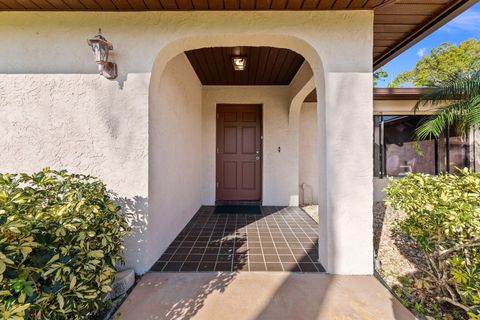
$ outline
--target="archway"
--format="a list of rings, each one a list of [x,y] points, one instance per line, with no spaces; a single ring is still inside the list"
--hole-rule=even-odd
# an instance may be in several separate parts
[[[319,88],[324,87],[324,79],[323,66],[320,58],[316,51],[302,39],[289,36],[275,35],[269,35],[236,34],[232,35],[194,37],[184,38],[172,42],[163,47],[155,61],[151,76],[149,91],[149,198],[150,213],[148,219],[149,229],[147,237],[148,255],[146,264],[151,266],[154,262],[174,239],[176,234],[181,230],[181,226],[187,223],[191,216],[169,218],[165,219],[165,211],[170,212],[174,204],[166,205],[166,198],[178,197],[179,204],[174,210],[196,212],[190,208],[195,205],[212,204],[196,191],[184,193],[171,193],[175,188],[173,179],[169,179],[169,175],[174,175],[175,169],[165,169],[172,167],[173,162],[167,163],[169,155],[158,153],[155,149],[159,146],[163,148],[165,143],[169,143],[164,138],[162,147],[157,140],[160,133],[168,129],[168,125],[164,123],[165,127],[161,128],[154,120],[159,118],[154,114],[159,108],[166,107],[164,103],[167,99],[160,94],[165,85],[162,78],[169,67],[169,63],[177,60],[179,55],[186,51],[205,47],[252,46],[265,46],[290,49],[302,55],[311,66],[315,79],[311,83],[316,82]],[[288,170],[296,179],[291,183],[292,196],[290,202],[286,205],[298,205],[298,170]],[[327,235],[320,233],[320,254],[325,251],[328,242]],[[324,114],[324,99],[319,99],[318,106],[319,114]],[[298,134],[292,140],[297,142],[293,144],[293,150],[298,150]],[[203,176],[197,172],[192,172],[196,179],[203,180]],[[298,166],[298,158],[296,162],[287,161],[289,166]],[[289,155],[298,157],[298,153],[288,149]],[[288,130],[289,134],[295,127],[288,123]],[[320,167],[324,167],[325,159],[319,159]],[[169,181],[169,187],[162,185],[162,180]],[[177,208],[185,203],[189,203],[186,208]],[[196,161],[205,161],[203,157],[199,157]],[[162,167],[162,161],[167,161],[166,165]],[[196,166],[192,161],[188,167]],[[196,199],[191,203],[185,199]],[[191,183],[184,181],[177,181],[177,183]],[[324,136],[320,131],[318,136]],[[178,69],[180,73],[186,71]],[[288,136],[289,141],[293,136]],[[205,153],[201,149],[200,154]],[[199,132],[197,127],[195,132]]]

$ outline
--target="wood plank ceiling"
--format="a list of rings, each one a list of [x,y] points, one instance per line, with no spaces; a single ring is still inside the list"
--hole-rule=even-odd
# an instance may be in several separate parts
[[[185,52],[189,60],[203,85],[288,85],[291,81],[304,61],[303,57],[292,50],[268,47],[215,47],[213,48],[203,48]],[[246,69],[243,71],[234,71],[231,59],[232,56],[245,56],[247,59]]]
[[[374,23],[374,46],[373,51],[374,59],[373,64],[375,68],[383,65],[422,36],[433,30],[440,24],[479,1],[477,0],[0,0],[0,10],[26,10],[37,11],[41,10],[50,11],[58,10],[69,11],[116,11],[179,10],[374,10],[375,14]]]

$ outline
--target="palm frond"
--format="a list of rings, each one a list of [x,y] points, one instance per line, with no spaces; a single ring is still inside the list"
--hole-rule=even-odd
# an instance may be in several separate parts
[[[452,122],[451,113],[445,112],[437,115],[426,118],[416,129],[415,132],[417,140],[430,140],[434,138],[438,138],[445,129]]]
[[[444,130],[448,127],[454,126],[458,134],[462,135],[466,135],[470,129],[480,125],[480,72],[475,72],[468,75],[454,75],[439,88],[435,91],[422,97],[417,102],[414,108],[415,112],[422,106],[429,105],[435,108],[436,113],[422,122],[416,130],[416,138],[419,140],[438,138]]]
[[[475,117],[474,110],[476,113],[476,108],[473,107],[470,100],[460,100],[449,104],[440,108],[437,108],[437,113],[425,119],[416,130],[416,135],[417,139],[422,140],[435,138],[439,138],[441,134],[447,127],[454,126],[459,134],[465,135],[471,126],[470,123],[480,121],[480,115]]]
[[[470,128],[474,128],[479,126],[480,124],[480,95],[471,98],[469,104],[469,112],[467,116],[468,125]]]
[[[435,107],[443,105],[449,101],[468,99],[472,97],[480,95],[480,72],[475,72],[468,75],[453,75],[438,88],[433,92],[425,95],[418,100],[414,108],[416,112],[422,107],[429,105]]]

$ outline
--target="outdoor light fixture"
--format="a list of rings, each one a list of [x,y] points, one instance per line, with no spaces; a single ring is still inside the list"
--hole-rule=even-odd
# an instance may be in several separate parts
[[[247,63],[247,59],[246,56],[232,56],[232,61],[233,67],[235,71],[244,71],[246,67]]]
[[[98,68],[100,74],[104,76],[108,79],[115,79],[117,76],[117,65],[114,63],[108,61],[109,51],[113,50],[113,45],[104,38],[101,34],[101,29],[99,29],[99,33],[94,37],[87,40],[88,45],[92,48]]]

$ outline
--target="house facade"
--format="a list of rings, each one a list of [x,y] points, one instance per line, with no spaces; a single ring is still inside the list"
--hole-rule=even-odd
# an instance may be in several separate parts
[[[407,35],[417,36],[432,30],[437,25],[425,23],[433,16],[443,21],[474,3],[468,1],[442,4],[431,13],[410,23],[412,30],[392,40],[376,40],[382,27],[388,33],[395,21],[390,21],[389,0],[344,10],[268,11],[164,11],[153,2],[75,1],[35,3],[0,0],[0,27],[0,143],[2,150],[0,167],[3,172],[36,171],[46,166],[99,176],[115,194],[118,202],[130,213],[135,234],[126,241],[126,267],[132,267],[141,274],[147,271],[202,205],[214,205],[217,201],[248,200],[271,206],[296,206],[305,201],[305,190],[316,181],[316,188],[310,188],[311,202],[319,203],[319,258],[327,272],[338,274],[371,274],[373,270],[372,222],[374,106],[372,91],[372,66],[383,63],[408,46]],[[114,46],[109,59],[118,65],[118,77],[112,80],[99,75],[87,40],[99,30]],[[241,51],[230,54],[247,58],[246,77],[234,72],[230,83],[225,68],[233,67],[214,52],[215,48]],[[305,99],[314,88],[317,93],[317,101],[306,116],[301,114]],[[270,52],[251,62],[252,47]],[[294,59],[291,52],[301,56],[301,63],[294,65]],[[131,12],[137,6],[149,6],[141,12]],[[45,10],[49,12],[21,12],[17,10]],[[123,4],[128,12],[99,12],[111,10],[122,11]],[[378,24],[377,13],[387,22]],[[52,12],[56,10],[68,10],[73,12]]]

